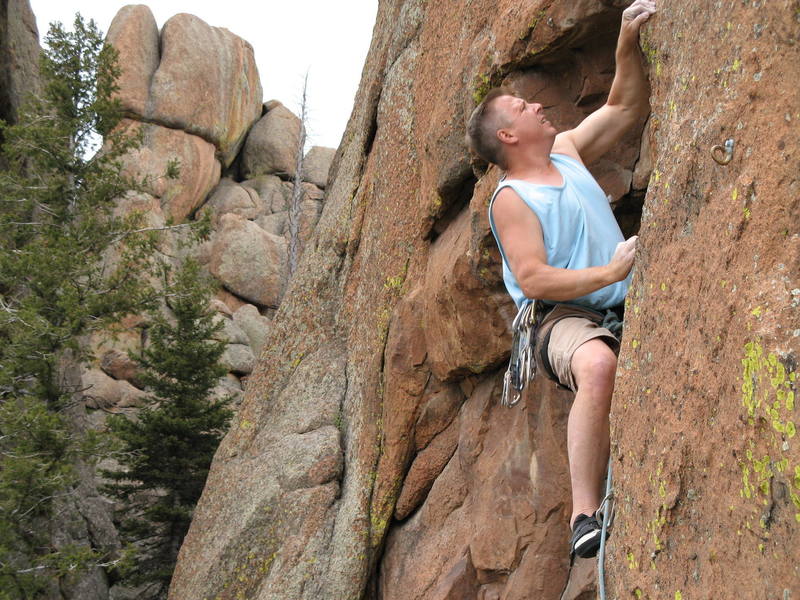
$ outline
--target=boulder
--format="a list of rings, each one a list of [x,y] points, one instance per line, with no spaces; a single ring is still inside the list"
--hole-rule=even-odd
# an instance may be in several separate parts
[[[288,211],[283,211],[259,217],[254,222],[264,230],[271,234],[282,237],[286,234],[288,217]]]
[[[164,226],[166,220],[162,209],[160,200],[154,196],[144,192],[129,190],[122,197],[118,198],[113,209],[112,213],[116,218],[125,217],[137,212],[142,218],[144,227],[159,228]]]
[[[229,344],[249,344],[249,338],[241,328],[229,317],[222,316],[221,314],[217,314],[214,316],[215,322],[222,322],[223,328],[214,335],[213,339],[226,342]]]
[[[215,311],[223,314],[229,317],[233,317],[233,313],[227,305],[221,300],[217,298],[212,298],[209,303],[211,309]]]
[[[159,198],[164,215],[170,217],[176,222],[183,222],[204,201],[208,193],[219,181],[221,166],[215,158],[215,149],[213,145],[194,135],[175,129],[124,119],[120,125],[130,135],[143,134],[143,143],[140,148],[129,153],[123,157],[124,174],[141,179],[146,179],[145,191]],[[178,159],[180,172],[176,179],[166,178],[168,161]]]
[[[336,153],[336,149],[332,148],[317,146],[313,146],[304,157],[303,164],[303,180],[311,183],[320,188],[324,189],[327,185],[328,175],[331,165]]]
[[[137,378],[140,372],[138,364],[130,357],[130,353],[137,353],[141,351],[141,328],[143,321],[139,316],[128,316],[120,322],[113,332],[104,330],[96,331],[91,334],[88,339],[88,348],[95,358],[93,365],[115,379],[127,381],[138,387]]]
[[[265,341],[272,331],[273,326],[271,320],[261,315],[255,306],[249,304],[245,304],[233,313],[233,320],[246,334],[253,352],[256,357],[260,356]]]
[[[265,202],[253,188],[240,185],[230,179],[224,178],[211,193],[207,201],[203,206],[200,213],[210,212],[212,223],[215,227],[219,224],[220,215],[231,213],[239,215],[247,219],[253,220],[267,212],[268,206]]]
[[[154,17],[148,6],[140,5],[124,5],[116,14],[109,27],[106,37],[106,43],[111,45],[119,52],[119,66],[121,73],[117,80],[118,90],[115,95],[120,101],[124,110],[130,115],[142,116],[146,114],[150,90],[150,83],[159,64],[159,31]]]
[[[286,275],[287,247],[284,239],[266,232],[255,224],[235,214],[226,214],[221,217],[219,230],[215,232],[211,260],[209,266],[211,273],[218,279],[232,292],[259,306],[277,306],[280,300]]]
[[[222,302],[228,309],[232,315],[236,310],[247,303],[245,301],[223,288],[219,288],[215,294],[215,298]],[[214,246],[213,242],[208,244],[209,248],[209,262],[210,262],[211,252]]]
[[[143,404],[147,394],[125,381],[114,379],[103,372],[95,369],[86,369],[82,375],[82,395],[84,404],[88,408],[103,409],[136,407]]]
[[[100,366],[101,370],[115,379],[128,381],[134,383],[140,372],[140,367],[127,353],[116,349],[112,349],[104,353],[100,360]]]
[[[324,200],[324,192],[314,184],[306,182],[301,182],[302,192],[302,201],[309,200],[313,200],[322,203]],[[285,189],[284,191],[284,195],[287,199],[287,206],[293,194],[294,188],[294,184],[293,180],[288,182],[281,182]]]
[[[123,7],[112,22],[107,38],[118,50],[122,72],[117,95],[126,111],[137,118],[194,134],[214,145],[223,164],[229,166],[239,150],[250,127],[261,114],[262,91],[252,49],[249,44],[226,29],[210,26],[196,16],[185,14],[175,15],[164,24],[160,38],[151,12],[146,6],[136,5]]]
[[[246,179],[266,174],[277,174],[290,178],[295,176],[298,147],[300,142],[301,123],[299,118],[283,105],[279,105],[266,113],[252,128],[249,133],[242,152],[241,170]]]
[[[255,357],[250,347],[244,344],[235,343],[226,345],[225,350],[220,358],[220,363],[227,368],[231,372],[237,374],[247,374],[251,373],[255,364]]]
[[[288,205],[290,193],[280,178],[274,175],[262,175],[244,181],[240,184],[244,187],[255,190],[267,207],[267,212],[273,213],[285,210]]]

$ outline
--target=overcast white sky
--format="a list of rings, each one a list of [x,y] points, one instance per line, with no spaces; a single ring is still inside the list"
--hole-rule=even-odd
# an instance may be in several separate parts
[[[264,100],[278,99],[297,114],[304,73],[309,72],[308,93],[309,121],[308,127],[311,145],[338,147],[351,111],[371,37],[377,9],[378,0],[353,0],[344,4],[327,0],[263,0],[259,2],[240,0],[159,0],[148,4],[160,29],[172,15],[182,12],[194,14],[213,26],[224,27],[248,41],[253,47],[264,93]],[[117,10],[128,3],[115,0],[30,0],[36,18],[41,44],[51,21],[60,21],[70,29],[77,11],[86,19],[93,19],[105,34]]]

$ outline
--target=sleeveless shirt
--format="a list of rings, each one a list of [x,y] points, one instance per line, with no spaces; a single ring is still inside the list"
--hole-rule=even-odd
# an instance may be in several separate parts
[[[497,233],[492,215],[493,202],[499,191],[506,187],[512,188],[536,215],[542,228],[548,264],[555,268],[576,269],[606,265],[611,259],[618,243],[625,240],[605,194],[587,169],[574,158],[559,154],[551,154],[550,158],[563,177],[563,184],[559,186],[536,184],[520,180],[501,180],[492,197],[489,207],[490,225],[502,257],[504,283],[518,308],[534,299],[526,298],[510,268]],[[631,281],[632,272],[624,279],[568,302],[601,311],[616,306],[623,302]],[[548,304],[556,304],[551,301],[544,301]]]

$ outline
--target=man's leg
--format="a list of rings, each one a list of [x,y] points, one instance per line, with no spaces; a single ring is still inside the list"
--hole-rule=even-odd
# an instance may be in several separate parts
[[[610,441],[609,436],[609,415],[617,361],[616,355],[603,340],[596,338],[584,343],[575,350],[570,364],[577,387],[577,391],[568,419],[568,450],[573,500],[573,507],[570,526],[580,513],[591,515],[598,509],[601,501],[601,488],[608,461]]]

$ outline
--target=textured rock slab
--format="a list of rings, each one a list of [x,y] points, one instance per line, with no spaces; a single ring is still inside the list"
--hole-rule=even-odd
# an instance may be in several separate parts
[[[226,485],[231,499],[215,506],[206,504],[195,517],[208,526],[191,531],[186,552],[198,541],[205,549],[198,561],[180,561],[171,589],[172,597],[204,597],[202,590],[211,589],[222,597],[299,598],[307,585],[291,567],[296,562],[306,565],[314,564],[323,556],[330,538],[343,461],[340,433],[336,425],[345,389],[344,358],[339,348],[333,346],[299,360],[289,378],[287,391],[261,406],[270,416],[270,427],[257,426],[247,405],[241,408],[231,431],[253,441],[250,452],[228,455],[230,448],[220,447],[221,455],[234,460],[238,470]],[[244,549],[247,568],[238,571],[244,575],[228,579],[225,571],[237,569],[238,553]],[[280,576],[268,582],[261,582],[260,574],[275,567]],[[270,524],[277,519],[288,526],[286,535]],[[252,495],[252,482],[258,480],[258,494]]]
[[[281,296],[286,274],[286,243],[284,239],[267,233],[255,224],[235,214],[226,214],[221,217],[220,222],[221,227],[215,234],[211,259],[209,266],[211,273],[216,277],[231,291],[245,299],[260,306],[277,306]],[[242,269],[242,265],[248,265],[247,271]]]
[[[693,2],[681,0],[662,7],[648,26],[647,46],[652,94],[648,144],[653,168],[642,214],[642,224],[612,411],[612,453],[618,513],[607,566],[612,583],[609,596],[771,598],[791,597],[799,586],[797,535],[797,470],[800,454],[796,433],[796,396],[800,350],[800,202],[798,121],[800,61],[797,14],[788,19],[787,4],[758,2],[725,4],[712,16]],[[734,139],[735,147],[731,162],[724,167],[712,159],[711,147]]]
[[[293,177],[296,171],[297,154],[300,137],[301,124],[299,118],[283,105],[278,105],[267,112],[250,130],[242,152],[242,162],[241,167],[244,177],[248,179],[261,175],[278,174],[288,177]]]
[[[129,135],[135,135],[141,130],[143,137],[143,144],[139,149],[124,156],[123,163],[126,173],[139,178],[147,178],[146,191],[160,199],[164,214],[173,218],[174,222],[182,222],[204,201],[208,193],[219,181],[221,166],[215,158],[215,149],[213,145],[196,136],[178,130],[125,119],[121,125]],[[177,180],[165,177],[169,160],[178,159],[180,170]]]
[[[508,324],[499,310],[487,312],[487,301],[506,307],[510,304],[506,297],[487,298],[482,284],[474,274],[467,252],[471,237],[469,212],[464,210],[458,218],[433,245],[426,275],[424,294],[424,312],[425,336],[433,373],[442,381],[469,373],[480,373],[498,364],[507,356],[510,341]]]

